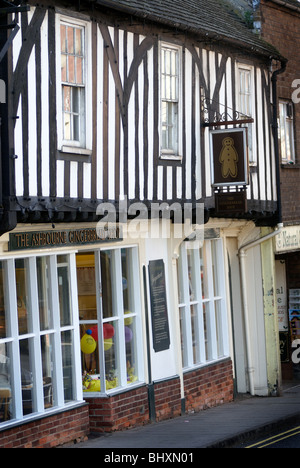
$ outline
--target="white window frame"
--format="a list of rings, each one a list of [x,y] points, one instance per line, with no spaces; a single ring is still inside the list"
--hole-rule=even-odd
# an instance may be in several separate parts
[[[88,251],[95,254],[95,272],[96,284],[97,306],[97,320],[80,320],[78,325],[97,325],[99,330],[103,330],[103,325],[106,323],[116,322],[118,327],[118,342],[116,358],[120,372],[119,384],[116,388],[106,389],[104,338],[102,333],[98,334],[99,347],[97,347],[99,355],[100,377],[101,392],[84,392],[84,398],[97,397],[116,393],[139,386],[145,382],[144,365],[144,357],[142,321],[142,308],[139,276],[135,275],[131,280],[134,287],[133,299],[135,312],[124,315],[123,306],[121,251],[127,248],[130,252],[133,272],[139,272],[138,246],[133,246],[111,247],[107,246],[97,250],[93,249]],[[112,254],[112,275],[114,282],[112,286],[116,299],[115,301],[116,307],[114,316],[107,318],[103,318],[102,295],[102,288],[104,287],[101,277],[101,251],[110,251]],[[135,318],[136,336],[136,348],[135,353],[137,361],[137,367],[136,372],[138,379],[136,382],[128,383],[127,378],[127,370],[125,341],[124,329],[125,319]]]
[[[171,43],[164,42],[160,42],[159,47],[159,125],[160,147],[160,158],[170,160],[182,160],[182,111],[183,113],[182,106],[182,47],[176,45]],[[178,102],[177,132],[177,150],[175,153],[173,150],[163,149],[162,146],[163,137],[162,136],[162,129],[163,125],[162,118],[162,76],[163,72],[162,67],[162,53],[163,49],[168,49],[172,51],[176,51],[178,54],[178,61],[177,65],[178,69],[177,71],[178,75],[177,88],[177,98],[173,102]],[[172,102],[172,100],[166,100],[168,101]]]
[[[80,366],[80,349],[76,268],[75,252],[68,251],[57,254],[45,254],[0,258],[4,273],[6,317],[6,325],[7,333],[5,338],[0,339],[0,345],[7,345],[10,350],[10,379],[12,395],[10,406],[11,418],[0,424],[0,428],[9,427],[19,421],[35,419],[43,414],[47,415],[56,412],[62,408],[70,408],[82,403],[83,399]],[[51,316],[51,328],[42,330],[40,326],[36,261],[37,257],[46,258],[49,277],[49,312]],[[31,361],[31,371],[33,375],[32,390],[32,400],[34,408],[33,412],[29,414],[23,414],[20,354],[19,346],[22,340],[30,340]],[[57,259],[58,255],[66,255],[68,259],[69,274],[71,323],[63,327],[60,322],[60,314],[58,284],[58,266]],[[28,308],[27,312],[28,328],[27,333],[19,334],[19,328],[16,279],[16,266],[15,261],[19,259],[25,260],[27,280]],[[44,402],[41,345],[41,337],[51,335],[53,376],[52,382],[53,404],[51,408],[45,408]],[[65,401],[64,389],[63,358],[61,334],[69,331],[73,334],[72,361],[72,401]]]
[[[237,112],[244,112],[244,110],[241,106],[240,102],[242,93],[245,96],[244,90],[241,89],[240,74],[242,72],[249,73],[250,79],[249,108],[250,106],[248,117],[255,119],[256,110],[255,97],[254,69],[254,66],[242,63],[237,63],[236,71],[237,107]],[[248,148],[249,162],[251,166],[257,165],[257,154],[256,131],[256,127],[255,123],[243,125],[248,129]]]
[[[229,348],[228,325],[226,298],[226,292],[224,268],[223,243],[222,239],[205,241],[203,247],[203,252],[206,259],[206,263],[201,271],[201,262],[199,248],[189,250],[192,260],[192,271],[189,271],[188,264],[188,250],[185,243],[182,244],[180,254],[178,267],[179,275],[179,312],[181,320],[182,356],[182,361],[184,370],[209,364],[226,358],[230,355]],[[207,276],[205,279],[208,290],[205,298],[202,289],[201,272]],[[218,261],[217,267],[213,272],[212,253],[212,248],[215,248],[215,257]],[[214,273],[215,279],[218,283],[218,296],[214,292]],[[191,307],[194,307],[194,334],[193,336],[192,321]],[[191,297],[192,281],[195,286]],[[196,345],[193,347],[193,339]]]
[[[295,151],[294,128],[294,110],[292,101],[289,101],[281,99],[279,101],[279,127],[278,134],[280,142],[280,146],[281,160],[282,164],[295,164],[295,159],[296,155]],[[289,143],[291,146],[290,150],[291,154],[290,158],[286,157],[286,154],[283,154],[283,149],[282,151],[283,145],[282,136],[284,136],[285,142],[285,146],[288,140],[287,123],[289,123],[290,129],[290,139]],[[284,110],[284,125],[282,125],[281,112],[281,106]]]
[[[56,15],[56,32],[57,36],[56,43],[56,74],[57,90],[56,94],[57,104],[57,124],[58,146],[58,150],[62,152],[91,156],[92,148],[92,67],[91,26],[90,22],[68,16],[60,15]],[[80,141],[64,140],[63,127],[63,103],[62,90],[61,67],[61,24],[63,24],[84,29],[84,71],[85,91],[84,116],[81,116],[84,134]]]

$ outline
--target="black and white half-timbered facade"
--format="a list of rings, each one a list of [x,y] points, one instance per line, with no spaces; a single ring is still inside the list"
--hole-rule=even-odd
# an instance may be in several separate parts
[[[272,101],[283,58],[249,29],[220,1],[102,0],[70,2],[66,0],[46,0],[42,2],[1,2],[0,79],[5,91],[1,104],[1,150],[2,170],[0,264],[0,429],[6,430],[25,420],[50,417],[59,411],[90,407],[90,428],[95,431],[113,430],[162,419],[232,400],[234,380],[239,392],[266,395],[276,391],[277,365],[265,344],[264,309],[268,306],[262,282],[272,285],[271,237],[280,217],[278,198],[278,172]],[[159,395],[172,386],[173,392],[162,401]],[[266,233],[271,239],[260,246],[258,239]],[[215,392],[202,387],[207,376]],[[225,377],[220,389],[215,370]],[[132,404],[130,418],[125,410],[129,398]]]

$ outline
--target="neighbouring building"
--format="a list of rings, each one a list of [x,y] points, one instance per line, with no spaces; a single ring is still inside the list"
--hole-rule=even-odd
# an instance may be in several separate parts
[[[287,63],[283,73],[278,75],[276,103],[278,138],[278,148],[280,160],[280,202],[282,214],[283,228],[274,245],[274,251],[276,255],[276,285],[279,319],[279,329],[282,370],[283,379],[299,379],[299,357],[297,341],[300,337],[299,319],[300,315],[300,265],[299,261],[300,245],[299,235],[300,231],[299,184],[299,142],[300,129],[299,125],[300,113],[300,54],[296,45],[300,40],[300,6],[298,0],[264,0],[247,2],[243,0],[230,0],[240,15],[247,17],[261,37],[277,48],[287,58]]]
[[[275,261],[273,241],[281,222],[278,143],[271,97],[279,71],[285,66],[284,56],[257,35],[220,0],[186,2],[150,0],[146,2],[123,0],[70,1],[51,0],[42,2],[0,2],[1,34],[0,58],[1,162],[2,170],[0,264],[0,447],[47,447],[86,437],[89,431],[110,432],[173,417],[231,401],[235,392],[277,396],[280,386],[279,334],[275,298]]]

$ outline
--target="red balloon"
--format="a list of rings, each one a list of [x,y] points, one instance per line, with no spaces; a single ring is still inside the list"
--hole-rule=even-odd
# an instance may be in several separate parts
[[[98,326],[96,325],[94,325],[90,327],[91,333],[92,331],[91,336],[95,339],[93,340],[98,341]]]
[[[104,324],[103,327],[103,331],[104,339],[109,339],[113,337],[115,333],[115,331],[114,327],[110,324]]]

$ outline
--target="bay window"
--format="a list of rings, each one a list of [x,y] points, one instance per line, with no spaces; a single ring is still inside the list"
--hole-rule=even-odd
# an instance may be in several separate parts
[[[77,292],[76,283],[69,273],[75,267],[75,254],[69,253],[63,256],[34,256],[16,259],[11,258],[0,261],[0,424],[7,424],[12,421],[43,414],[52,409],[59,408],[82,401],[80,366],[76,350],[79,346]]]
[[[187,249],[184,242],[182,246],[178,266],[179,284],[179,303],[183,367],[188,368],[205,364],[229,356],[228,345],[228,334],[224,274],[222,240],[205,240],[203,247],[199,249]]]

